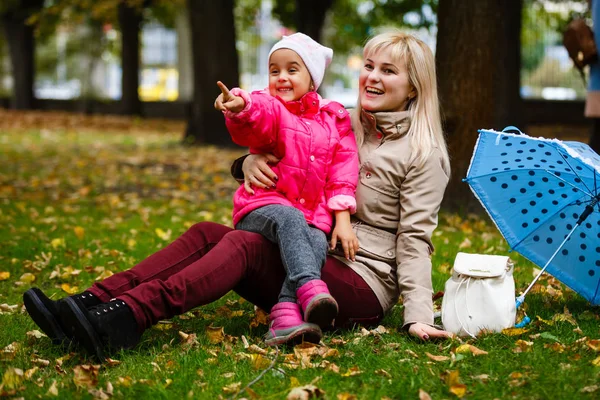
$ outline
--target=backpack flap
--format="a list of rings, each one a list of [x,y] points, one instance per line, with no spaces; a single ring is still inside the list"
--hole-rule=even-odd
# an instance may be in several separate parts
[[[512,266],[508,256],[474,254],[459,252],[456,256],[453,268],[454,272],[458,274],[475,278],[489,278],[500,277],[510,270]]]

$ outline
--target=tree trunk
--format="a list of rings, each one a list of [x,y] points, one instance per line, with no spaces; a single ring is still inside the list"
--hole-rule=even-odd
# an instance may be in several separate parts
[[[327,11],[331,8],[334,0],[296,0],[296,23],[298,31],[304,33],[320,43],[321,39],[322,30]]]
[[[234,18],[234,0],[187,0],[192,39],[193,87],[193,98],[184,141],[188,143],[204,143],[229,146],[234,145],[225,126],[222,113],[214,109],[214,101],[220,92],[216,84],[218,80],[222,81],[227,87],[231,88],[239,86],[239,77],[238,56],[236,46]]]
[[[520,89],[520,40],[522,0],[440,0],[438,10],[438,26],[436,58],[441,106],[445,119],[444,127],[447,135],[453,173],[443,202],[446,207],[471,209],[479,207],[467,184],[461,181],[466,175],[478,134],[478,129],[487,128],[501,130],[508,125],[518,126],[522,123]]]
[[[34,38],[34,27],[25,23],[30,15],[40,10],[43,4],[44,0],[23,0],[19,6],[4,13],[1,17],[1,22],[4,27],[6,39],[8,43],[12,69],[13,85],[12,108],[24,110],[27,109],[33,109],[35,105],[35,99],[33,89],[35,73]]]
[[[121,55],[122,65],[122,77],[121,86],[122,90],[121,101],[121,113],[128,115],[141,115],[141,103],[138,92],[139,84],[140,62],[140,32],[142,21],[141,11],[133,7],[128,6],[125,2],[120,2],[118,8],[118,16],[122,37]]]

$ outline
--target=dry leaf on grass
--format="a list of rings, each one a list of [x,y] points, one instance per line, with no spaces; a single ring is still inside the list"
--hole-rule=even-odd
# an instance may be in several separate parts
[[[449,389],[450,392],[460,398],[464,397],[466,394],[467,389],[466,385],[462,384],[458,384],[451,386]]]
[[[206,328],[205,332],[208,338],[208,339],[211,344],[217,344],[222,343],[225,338],[224,328],[222,327],[215,327],[211,325]]]
[[[182,340],[182,347],[184,350],[188,350],[199,345],[199,343],[197,340],[197,335],[193,333],[191,334],[187,334],[181,331],[178,332]]]
[[[489,353],[487,352],[469,344],[464,344],[457,347],[456,352],[457,353],[470,353],[474,355],[475,356],[482,355],[486,355]]]
[[[503,329],[501,333],[508,336],[518,336],[528,332],[528,329],[522,328],[505,328],[507,329]]]
[[[312,399],[323,398],[325,394],[325,392],[316,386],[312,384],[293,388],[287,395],[286,400],[308,400]]]
[[[2,380],[0,386],[1,386],[7,389],[17,389],[22,383],[24,379],[24,373],[22,369],[12,367],[8,367],[4,374],[3,373]]]
[[[73,228],[74,232],[78,239],[83,239],[85,235],[85,230],[84,228],[80,226],[77,226]]]
[[[98,381],[98,373],[100,366],[98,365],[79,365],[74,368],[74,372],[73,381],[76,386],[84,388],[96,388]]]
[[[0,360],[5,361],[10,361],[14,359],[16,355],[16,353],[19,349],[21,347],[20,343],[16,342],[12,342],[5,347],[0,351]]]
[[[600,340],[596,339],[592,339],[594,340],[588,340],[586,343],[587,346],[594,351],[598,352],[599,350],[600,352]]]
[[[239,392],[242,383],[241,382],[237,382],[224,386],[222,389],[223,392],[227,394],[231,394]]]
[[[350,367],[346,373],[341,374],[341,376],[346,377],[355,376],[361,374],[362,374],[362,372],[357,365],[352,367]]]
[[[263,310],[255,306],[255,314],[249,324],[250,328],[254,328],[259,326],[260,325],[268,325],[269,323],[269,314],[267,313]]]
[[[447,361],[450,360],[450,357],[446,356],[439,356],[433,355],[427,352],[426,351],[426,356],[430,359],[437,362]]]
[[[513,350],[514,354],[515,353],[529,352],[532,351],[533,345],[534,343],[531,341],[527,341],[520,339],[515,342],[516,347]]]
[[[269,359],[260,354],[252,354],[251,357],[252,362],[252,366],[254,369],[261,370],[266,368],[270,365],[272,361]]]
[[[55,381],[54,379],[46,394],[48,396],[50,396],[54,397],[58,396],[58,391],[56,379]]]
[[[383,369],[378,369],[373,372],[377,375],[380,375],[385,377],[391,379],[392,377],[390,373]]]
[[[432,400],[431,396],[428,393],[421,389],[419,389],[419,394],[418,392],[419,398],[419,400]]]
[[[590,385],[592,386],[587,386],[581,389],[580,392],[585,393],[592,393],[598,390],[600,387],[599,385]]]

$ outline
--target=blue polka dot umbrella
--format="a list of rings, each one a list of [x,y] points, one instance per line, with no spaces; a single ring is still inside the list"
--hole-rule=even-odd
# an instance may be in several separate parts
[[[480,130],[471,163],[465,180],[491,217],[511,248],[542,268],[540,272],[522,295],[517,298],[517,307],[523,302],[526,294],[545,270],[595,305],[600,304],[600,176],[600,157],[588,145],[581,143],[531,137],[521,133],[515,127],[510,127],[501,132],[490,130]],[[511,133],[507,130],[515,130],[520,133]]]

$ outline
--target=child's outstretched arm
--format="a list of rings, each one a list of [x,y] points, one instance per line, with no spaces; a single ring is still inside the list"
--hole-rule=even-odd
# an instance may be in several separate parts
[[[214,104],[215,109],[222,111],[229,111],[235,113],[237,113],[244,109],[246,104],[243,98],[239,96],[232,94],[229,90],[221,81],[217,81],[217,84],[221,91]]]
[[[215,109],[223,112],[227,128],[233,141],[240,146],[252,147],[254,151],[266,153],[274,153],[277,143],[279,133],[276,127],[280,115],[273,108],[278,104],[283,107],[281,103],[267,93],[257,92],[249,93],[239,88],[228,89],[222,82],[218,81],[217,84],[221,92],[214,102]]]

